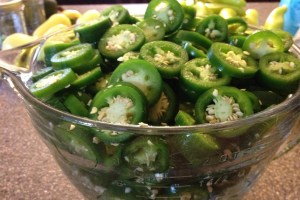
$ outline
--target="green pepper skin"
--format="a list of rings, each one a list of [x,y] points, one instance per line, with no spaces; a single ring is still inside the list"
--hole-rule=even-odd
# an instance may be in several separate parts
[[[134,85],[142,91],[148,101],[148,105],[153,105],[159,98],[161,94],[162,88],[162,79],[159,72],[154,65],[144,60],[138,59],[133,59],[122,63],[114,70],[109,80],[108,85],[114,84],[118,82],[128,82]]]
[[[209,60],[213,66],[217,67],[220,71],[222,71],[232,77],[239,78],[246,78],[253,77],[257,71],[258,69],[256,61],[251,57],[243,52],[243,50],[239,48],[225,43],[215,42],[211,47],[207,53]]]
[[[227,39],[228,31],[228,24],[226,20],[222,17],[218,15],[211,15],[209,16],[204,18],[199,24],[196,28],[196,32],[197,32],[205,36],[211,40],[215,42],[221,42],[226,40]]]
[[[299,85],[300,75],[300,62],[297,58],[292,55],[285,53],[271,53],[262,57],[259,62],[259,68],[260,70],[258,76],[259,81],[262,85],[266,87],[284,94],[290,93],[295,91]]]
[[[31,85],[29,89],[32,94],[37,97],[43,99],[47,99],[53,95],[55,93],[63,89],[68,86],[74,81],[76,80],[77,76],[70,68],[59,70],[51,73],[39,80]]]
[[[93,99],[90,111],[89,118],[109,123],[124,124],[137,124],[144,121],[146,116],[146,100],[144,96],[140,91],[140,90],[130,83],[120,82],[98,92]],[[120,132],[108,130],[103,130],[93,129],[94,134],[102,141],[108,143],[118,143],[127,140],[133,136],[133,133],[124,132]]]
[[[82,24],[75,27],[74,30],[75,32],[79,34],[79,38],[81,43],[89,43],[97,45],[100,39],[107,30],[112,26],[112,22],[109,17],[100,17],[99,19],[90,21],[89,23]]]
[[[145,36],[143,32],[139,27],[127,24],[120,24],[122,25],[118,25],[114,26],[107,31],[100,40],[99,43],[98,48],[101,54],[108,58],[115,59],[116,59],[122,56],[126,53],[130,51],[134,51],[139,49],[144,43],[145,39]],[[124,38],[126,38],[126,41],[124,41]]]
[[[78,155],[84,158],[92,161],[96,163],[98,163],[102,161],[102,157],[97,145],[93,142],[93,136],[89,131],[89,130],[81,126],[68,123],[63,123],[56,126],[55,125],[54,131],[55,135],[59,141],[59,145],[60,144],[65,148],[72,154]]]
[[[73,46],[72,46],[57,53],[53,56],[51,58],[51,63],[54,69],[56,70],[58,69],[71,68],[76,72],[77,68],[79,70],[83,67],[87,60],[91,60],[93,57],[95,53],[93,48],[91,44],[87,43],[83,43]]]
[[[208,123],[207,119],[206,118],[206,109],[208,105],[213,104],[214,104],[216,99],[223,96],[232,97],[237,104],[239,104],[239,109],[243,112],[243,116],[241,117],[246,117],[252,115],[253,113],[253,108],[252,103],[248,96],[242,91],[234,87],[228,86],[222,86],[218,87],[212,88],[203,93],[198,99],[195,105],[195,118],[198,124],[199,123]]]
[[[175,42],[179,40],[181,42],[189,42],[195,47],[200,49],[206,51],[210,48],[213,42],[208,38],[201,34],[197,32],[191,31],[181,30],[177,32],[174,38]]]
[[[166,171],[169,167],[169,159],[170,161],[169,155],[168,148],[164,140],[158,137],[152,136],[151,137],[147,136],[139,136],[134,140],[129,143],[125,148],[123,156],[124,160],[128,167],[135,170],[143,172],[162,172]]]
[[[284,44],[280,37],[271,31],[267,30],[262,30],[254,33],[248,36],[244,42],[242,49],[245,51],[249,52],[252,57],[256,59],[258,59],[265,55],[269,53],[278,52],[283,52],[284,50]]]
[[[229,34],[236,34],[243,33],[247,30],[248,26],[247,22],[242,18],[240,17],[232,17],[228,19],[226,19],[228,26],[228,30]]]
[[[151,107],[149,109],[148,119],[148,123],[155,125],[161,125],[172,124],[174,120],[174,117],[178,109],[178,104],[177,97],[172,88],[165,82],[164,82],[162,86],[162,91],[160,97],[156,103]]]
[[[102,16],[109,17],[111,21],[112,21],[114,25],[120,24],[124,24],[129,23],[131,19],[130,20],[130,15],[128,10],[121,5],[114,5],[105,9],[101,12]]]
[[[187,62],[182,69],[180,73],[180,77],[179,79],[180,83],[185,90],[195,94],[196,98],[197,97],[202,93],[210,88],[224,85],[228,85],[230,83],[231,77],[222,72],[219,71],[216,67],[212,66],[207,58],[196,58],[198,59],[193,59]]]
[[[184,63],[188,61],[188,55],[186,51],[181,46],[171,42],[167,41],[155,41],[147,43],[141,47],[140,53],[141,57],[156,66],[156,67],[164,79],[165,78],[172,78],[178,76],[181,69]]]
[[[161,40],[163,39],[165,35],[166,29],[164,25],[160,20],[151,18],[147,18],[142,21],[137,23],[137,26],[141,28],[143,30],[145,37],[146,42]]]
[[[69,42],[55,41],[50,41],[45,44],[44,49],[45,58],[45,62],[47,66],[52,66],[51,60],[52,56],[53,56],[57,53],[72,46],[77,45],[81,42],[77,39],[75,39]]]
[[[170,34],[174,32],[179,29],[183,22],[184,16],[184,11],[182,7],[178,1],[174,0],[154,0],[150,1],[147,7],[146,11],[144,15],[144,19],[151,18],[157,19],[163,22],[166,26],[166,34]]]

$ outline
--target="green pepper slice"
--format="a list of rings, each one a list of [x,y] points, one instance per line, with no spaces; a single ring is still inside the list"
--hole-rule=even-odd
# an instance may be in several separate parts
[[[148,105],[153,105],[159,98],[161,94],[162,88],[162,79],[159,72],[154,65],[144,60],[136,59],[132,59],[120,64],[113,72],[108,83],[109,85],[114,84],[118,82],[128,82],[134,85],[142,91],[148,101]]]
[[[197,97],[202,93],[210,88],[229,84],[231,80],[231,77],[218,70],[216,67],[212,66],[207,58],[197,58],[191,60],[186,63],[185,64],[180,73],[180,75],[179,80],[181,85],[187,90],[195,94]]]
[[[55,55],[51,57],[51,62],[54,69],[72,68],[76,73],[76,70],[82,68],[82,67],[87,61],[92,59],[95,53],[93,48],[91,44],[85,43],[81,44],[79,44],[68,48],[55,54]]]
[[[147,44],[143,45],[140,51],[140,54],[142,58],[155,65],[162,76],[164,78],[170,78],[174,77],[178,75],[183,64],[188,61],[188,55],[186,51],[181,46],[171,42],[165,41],[152,41],[154,42],[145,43]]]
[[[293,36],[288,32],[283,30],[278,29],[276,30],[272,30],[275,34],[279,36],[283,42],[284,46],[284,51],[286,52],[290,49],[294,42],[293,40]]]
[[[126,8],[121,5],[113,5],[105,9],[101,12],[102,16],[109,17],[110,19],[113,23],[115,25],[128,23],[130,20],[130,16],[129,12]]]
[[[265,55],[269,53],[276,52],[283,52],[284,50],[284,45],[280,37],[271,31],[267,30],[262,30],[254,33],[248,36],[245,41],[243,45],[243,50],[249,52],[252,57],[256,59],[258,59]]]
[[[156,19],[150,18],[148,18],[136,24],[138,25],[137,26],[143,30],[145,36],[146,42],[149,42],[163,39],[165,35],[166,29],[163,23],[160,21]]]
[[[88,85],[93,83],[103,75],[103,74],[100,67],[97,67],[92,70],[85,73],[79,76],[78,77],[71,85],[74,89],[75,88],[79,89],[87,86]]]
[[[52,66],[51,60],[52,56],[53,56],[57,53],[68,48],[79,44],[80,41],[77,39],[75,39],[71,41],[48,41],[45,43],[44,50],[45,58],[45,62],[47,66]]]
[[[200,33],[192,31],[181,30],[177,32],[174,38],[176,43],[177,39],[178,40],[182,42],[189,42],[197,48],[207,51],[211,46],[212,45],[212,41],[203,35],[200,34]]]
[[[162,91],[160,97],[156,103],[150,107],[148,113],[148,123],[158,125],[166,125],[172,123],[174,119],[174,117],[177,111],[178,107],[177,97],[172,89],[168,84],[164,82],[162,87]]]
[[[169,167],[169,163],[170,159],[167,145],[164,140],[158,137],[154,136],[148,137],[150,136],[139,136],[134,140],[129,143],[125,148],[123,153],[123,157],[128,167],[135,170],[143,172],[161,172],[166,171]]]
[[[33,73],[31,77],[32,81],[35,82],[49,74],[55,71],[53,69],[52,67],[46,67],[44,68],[43,68]]]
[[[100,52],[100,53],[109,58],[116,59],[120,57],[126,53],[130,51],[138,50],[144,43],[145,39],[145,37],[143,32],[139,27],[131,25],[125,24],[121,24],[123,25],[117,25],[109,29],[103,36],[100,40],[99,43],[98,48]]]
[[[226,19],[228,26],[228,32],[231,34],[236,34],[243,33],[248,29],[248,25],[246,21],[243,18],[239,17],[232,17],[228,19]]]
[[[219,141],[213,136],[207,134],[197,133],[193,133],[189,134],[185,134],[179,135],[174,137],[175,141],[176,149],[178,149],[181,154],[193,165],[200,165],[206,161],[208,157],[215,155],[220,151],[221,147],[221,145]],[[195,121],[193,117],[187,113],[183,111],[179,111],[176,116],[175,119],[175,125],[185,126],[190,125],[194,125]]]
[[[206,58],[206,55],[203,50],[199,49],[192,45],[192,43],[188,42],[182,42],[183,49],[184,48],[187,52],[188,54],[190,59],[197,58]]]
[[[166,26],[166,34],[170,34],[174,32],[178,29],[179,29],[183,22],[184,16],[184,12],[182,7],[178,1],[174,0],[153,0],[151,1],[150,1],[146,9],[146,11],[144,15],[144,19],[151,18],[157,19],[163,22]]]
[[[34,83],[30,86],[30,90],[33,95],[39,98],[46,99],[51,96],[55,93],[63,89],[68,86],[75,80],[76,80],[77,76],[70,68],[59,70],[51,73]]]
[[[300,75],[300,62],[297,58],[292,55],[285,53],[271,53],[262,57],[259,62],[259,81],[265,86],[276,91],[283,92],[285,93],[295,91],[299,85]]]
[[[99,51],[95,49],[94,52],[94,56],[90,59],[92,60],[88,60],[81,66],[83,67],[80,67],[76,68],[76,73],[78,74],[82,74],[94,69],[95,68],[100,67],[103,63],[104,62],[101,55],[100,55]]]
[[[197,32],[205,36],[211,40],[215,42],[219,42],[224,41],[227,39],[228,29],[228,24],[226,20],[222,17],[218,15],[211,15],[209,16],[204,18],[199,24],[196,28],[196,32]]]
[[[112,26],[112,22],[109,17],[101,17],[83,24],[81,24],[75,27],[74,30],[77,34],[78,33],[81,43],[91,43],[97,45],[100,39],[107,30]]]
[[[257,71],[258,69],[256,61],[251,57],[247,55],[248,53],[237,47],[229,45],[230,44],[216,42],[212,45],[207,54],[210,61],[212,65],[216,67],[221,71],[233,77],[240,78],[252,77]]]
[[[93,141],[93,135],[85,128],[81,126],[73,124],[67,123],[62,123],[54,127],[54,132],[61,145],[68,151],[72,154],[78,155],[83,157],[84,158],[92,161],[96,163],[100,162],[102,158],[101,159],[101,155],[97,146]]]
[[[143,94],[132,84],[123,82],[111,86],[98,92],[95,96],[92,101],[91,106],[89,117],[92,119],[101,121],[109,123],[122,124],[136,124],[145,120],[146,114],[146,100]],[[132,137],[131,133],[111,131],[107,130],[99,130],[93,129],[95,135],[99,138],[104,142],[112,143],[116,143],[124,141]]]
[[[243,47],[244,41],[245,41],[247,36],[243,35],[231,35],[233,36],[229,36],[228,39],[228,44],[241,48]]]
[[[179,110],[175,117],[175,124],[177,125],[184,126],[193,125],[197,122],[195,120],[190,114],[183,110]]]
[[[235,120],[249,116],[253,113],[253,107],[252,103],[247,94],[240,90],[234,87],[226,86],[219,86],[221,87],[212,88],[203,93],[198,99],[195,105],[195,118],[198,123],[215,123]]]
[[[67,96],[63,103],[65,106],[72,114],[80,116],[87,117],[89,112],[88,111],[88,110],[82,101],[79,100],[75,95],[71,94]]]

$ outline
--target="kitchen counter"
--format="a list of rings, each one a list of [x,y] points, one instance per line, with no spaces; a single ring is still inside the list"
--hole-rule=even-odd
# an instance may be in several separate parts
[[[33,200],[37,199],[48,200],[58,200],[62,199],[67,200],[79,200],[83,199],[82,195],[69,182],[57,165],[46,147],[41,140],[32,126],[21,99],[16,95],[6,82],[0,79],[0,181],[0,199],[5,200]],[[273,162],[267,167],[266,171],[255,186],[245,198],[245,200],[259,199],[262,200],[295,200],[300,199],[300,163],[299,159],[300,149],[300,144],[289,152]],[[260,20],[265,19],[268,14],[277,4],[275,3],[248,3],[248,7],[259,9],[260,15]],[[62,7],[76,9],[82,11],[89,9],[97,9],[98,7],[94,5],[86,6],[69,6]]]

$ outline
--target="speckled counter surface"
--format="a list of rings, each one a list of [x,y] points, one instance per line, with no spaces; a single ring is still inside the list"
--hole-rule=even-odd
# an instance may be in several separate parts
[[[3,200],[67,200],[78,200],[83,199],[82,195],[74,188],[63,174],[45,146],[31,125],[30,121],[22,102],[7,84],[7,83],[0,80],[0,199]],[[280,158],[272,162],[267,168],[265,172],[255,186],[245,198],[245,200],[259,199],[262,200],[296,200],[300,199],[300,145],[299,145]],[[265,17],[267,14],[276,4],[253,4],[253,7],[258,8],[261,12],[261,17]],[[67,8],[74,8],[71,5]]]

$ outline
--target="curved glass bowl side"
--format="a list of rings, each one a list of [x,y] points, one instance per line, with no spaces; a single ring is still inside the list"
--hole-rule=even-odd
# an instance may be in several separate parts
[[[97,199],[103,192],[105,196],[111,190],[117,193],[121,193],[131,188],[130,196],[127,198],[141,199],[151,196],[153,191],[162,197],[169,196],[170,191],[175,194],[184,189],[193,189],[198,187],[212,197],[230,199],[242,197],[256,181],[266,166],[273,158],[277,150],[286,139],[295,122],[298,118],[299,108],[295,109],[289,109],[268,118],[253,121],[248,124],[248,133],[238,139],[243,140],[247,140],[247,144],[239,143],[239,149],[232,148],[229,153],[220,152],[216,155],[205,158],[201,164],[193,165],[180,156],[181,152],[170,147],[171,153],[172,167],[166,171],[154,173],[145,173],[133,170],[126,167],[126,162],[123,157],[119,157],[118,164],[110,165],[101,161],[90,155],[69,147],[66,141],[62,141],[58,134],[61,134],[62,129],[72,135],[70,129],[72,124],[87,130],[94,127],[81,124],[59,115],[54,115],[46,109],[42,109],[31,104],[25,99],[27,109],[33,124],[63,170],[76,187],[86,196],[91,199]],[[165,138],[169,145],[172,146],[172,129],[167,130],[171,133]],[[190,132],[188,128],[174,134],[185,134]],[[206,133],[202,127],[198,131]],[[97,147],[102,150],[102,143]],[[61,126],[61,124],[68,124],[68,126]],[[87,151],[93,151],[91,148]],[[231,129],[226,128],[227,131]],[[233,143],[236,141],[229,141]]]

